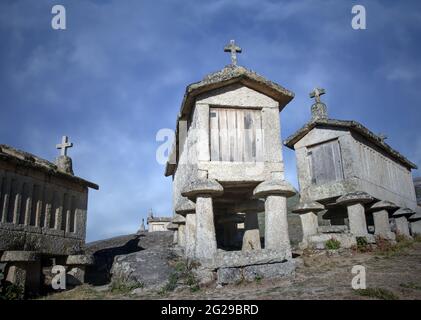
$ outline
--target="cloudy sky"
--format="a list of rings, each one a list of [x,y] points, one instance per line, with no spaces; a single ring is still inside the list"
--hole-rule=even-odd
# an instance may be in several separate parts
[[[163,128],[173,128],[186,85],[200,80],[207,74],[220,69],[230,62],[229,56],[223,52],[224,45],[232,38],[244,49],[238,63],[293,91],[297,97],[281,113],[282,138],[289,136],[309,119],[311,101],[307,95],[315,85],[326,88],[327,94],[322,98],[328,106],[330,118],[360,121],[374,132],[388,134],[387,141],[419,166],[421,165],[420,99],[421,89],[421,2],[384,0],[356,1],[321,0],[279,1],[245,0],[227,1],[171,0],[1,0],[0,5],[0,141],[50,160],[57,156],[55,145],[62,135],[68,135],[75,144],[69,153],[73,159],[75,174],[100,184],[100,190],[89,192],[88,241],[136,231],[150,207],[159,215],[171,215],[171,179],[163,176],[164,166],[156,162],[156,150],[161,143],[156,141],[156,133]],[[67,30],[53,30],[51,26],[51,7],[60,3],[66,7]],[[351,26],[353,4],[363,4],[367,11],[367,29],[356,31]],[[284,149],[286,178],[296,185],[295,153]]]

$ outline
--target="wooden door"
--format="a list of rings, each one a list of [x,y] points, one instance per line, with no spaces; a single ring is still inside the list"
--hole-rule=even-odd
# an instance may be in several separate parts
[[[312,183],[318,185],[330,182],[339,181],[344,178],[343,171],[341,155],[339,143],[337,140],[316,145],[310,148],[308,153],[309,157],[310,165],[312,176]]]
[[[228,108],[210,108],[210,147],[211,161],[249,162],[256,162],[264,160],[264,145],[262,129],[261,110]]]

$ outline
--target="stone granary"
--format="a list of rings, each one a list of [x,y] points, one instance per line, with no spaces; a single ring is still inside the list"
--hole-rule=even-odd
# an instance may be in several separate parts
[[[294,188],[284,180],[284,170],[280,132],[280,112],[295,97],[292,92],[237,64],[236,53],[242,50],[232,42],[224,49],[232,54],[232,63],[221,70],[207,76],[201,81],[188,86],[178,115],[176,127],[176,140],[164,174],[173,178],[173,204],[176,217],[173,222],[178,223],[178,243],[184,247],[187,258],[197,260],[211,269],[218,270],[218,282],[225,282],[230,277],[239,276],[242,271],[246,274],[257,274],[265,271],[267,276],[292,270],[291,250],[288,232],[286,198],[295,194]],[[265,234],[261,235],[258,228],[257,213],[265,211]]]
[[[409,237],[408,218],[415,213],[417,206],[411,172],[416,166],[385,142],[385,137],[374,134],[358,122],[329,119],[326,106],[320,99],[320,95],[324,94],[324,89],[316,89],[309,95],[317,100],[311,107],[312,119],[284,142],[287,147],[295,149],[301,202],[294,211],[301,214],[304,235],[302,245],[305,247],[310,244],[321,247],[326,240],[334,237],[341,241],[344,246],[352,246],[358,236],[364,237],[373,242],[375,234],[393,240],[395,236],[391,229],[390,219],[394,230]]]
[[[148,228],[148,232],[165,231],[169,231],[168,227],[171,223],[172,218],[170,217],[155,217],[153,214],[152,210],[150,210],[147,220]]]
[[[57,146],[61,150],[61,154],[56,160],[55,164],[26,152],[21,151],[5,145],[0,145],[0,261],[7,263],[5,272],[7,281],[26,287],[28,293],[37,293],[42,285],[42,269],[56,264],[68,266],[69,279],[83,281],[83,266],[91,262],[90,258],[82,255],[85,241],[87,212],[88,188],[98,189],[97,185],[73,175],[71,158],[67,156],[66,149],[73,146],[67,141],[67,137],[63,137],[63,143]]]

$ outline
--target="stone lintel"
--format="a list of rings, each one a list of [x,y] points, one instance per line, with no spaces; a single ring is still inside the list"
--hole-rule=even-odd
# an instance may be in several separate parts
[[[91,255],[69,255],[66,260],[66,265],[93,265],[94,263],[94,257]]]
[[[344,195],[340,197],[336,200],[336,204],[345,205],[350,205],[358,203],[362,204],[371,202],[375,199],[367,193],[362,191],[355,191],[357,192],[352,192]]]
[[[314,201],[304,201],[306,202],[301,202],[291,211],[294,213],[300,214],[304,214],[310,212],[311,212],[315,213],[326,209],[325,208],[321,203]]]
[[[39,260],[39,253],[34,251],[4,251],[3,256],[2,254],[0,262],[35,262]]]
[[[216,180],[212,179],[198,179],[191,182],[182,192],[182,196],[186,197],[193,201],[195,201],[198,196],[203,195],[214,197],[215,196],[219,196],[223,194],[223,187]]]
[[[278,179],[271,179],[273,180],[268,180],[261,183],[254,189],[253,193],[254,197],[261,198],[271,195],[279,195],[284,196],[288,198],[294,196],[297,192],[293,186],[288,182],[284,180]]]

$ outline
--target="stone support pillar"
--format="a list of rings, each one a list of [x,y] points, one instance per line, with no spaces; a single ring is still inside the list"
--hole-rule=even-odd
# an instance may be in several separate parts
[[[373,211],[373,216],[375,231],[375,235],[382,237],[382,238],[394,240],[394,235],[391,231],[390,223],[389,222],[389,214],[387,210],[382,210],[374,212]]]
[[[191,259],[195,257],[196,245],[196,218],[194,213],[190,213],[186,214],[185,235],[186,236],[185,243],[185,253],[186,257]]]
[[[318,219],[317,212],[324,210],[324,206],[317,202],[311,201],[306,202],[301,202],[291,211],[294,213],[300,214],[301,223],[302,225],[303,239],[300,245],[303,249],[308,247],[308,237],[309,237],[318,233]]]
[[[205,260],[215,256],[217,251],[216,237],[214,221],[213,204],[211,196],[199,195],[196,200],[196,244],[195,257],[202,260]]]
[[[370,195],[365,192],[357,191],[342,196],[336,200],[336,204],[342,205],[346,206],[348,214],[349,225],[350,233],[357,237],[366,237],[369,235],[368,232],[366,220],[366,216],[364,204],[371,202],[374,200]]]
[[[185,248],[185,224],[179,224],[178,233],[178,245],[183,248]]]
[[[196,226],[196,235],[195,258],[203,262],[213,262],[217,252],[217,247],[213,207],[213,197],[221,195],[223,192],[223,188],[217,181],[204,178],[199,178],[191,183],[182,193],[182,196],[186,197],[191,200],[196,202],[195,210]]]
[[[245,215],[245,220],[244,224],[245,228],[245,231],[243,236],[242,251],[257,250],[261,249],[260,233],[258,224],[258,220],[257,213],[255,212],[247,212]]]
[[[396,229],[396,234],[398,235],[402,235],[409,238],[412,238],[410,232],[408,219],[416,213],[411,209],[409,208],[401,208],[399,209],[393,213],[393,217],[395,221]]]
[[[364,205],[360,203],[354,203],[356,204],[351,204],[347,205],[347,209],[349,222],[349,226],[351,234],[356,235],[354,236],[364,237],[368,235]]]
[[[389,201],[384,201],[384,200],[375,203],[369,207],[369,211],[371,211],[373,216],[375,231],[375,235],[384,238],[384,239],[395,240],[395,234],[391,231],[391,227],[389,221],[389,211],[399,208],[395,204]]]
[[[284,250],[287,252],[287,256],[291,256],[291,250],[288,230],[287,211],[286,199],[292,196],[296,193],[295,189],[287,182],[285,180],[277,179],[273,179],[261,183],[255,188],[253,193],[255,197],[261,198],[265,198],[265,249]]]
[[[402,235],[408,237],[410,237],[409,225],[406,217],[405,216],[402,216],[395,218],[396,232],[397,234]]]

